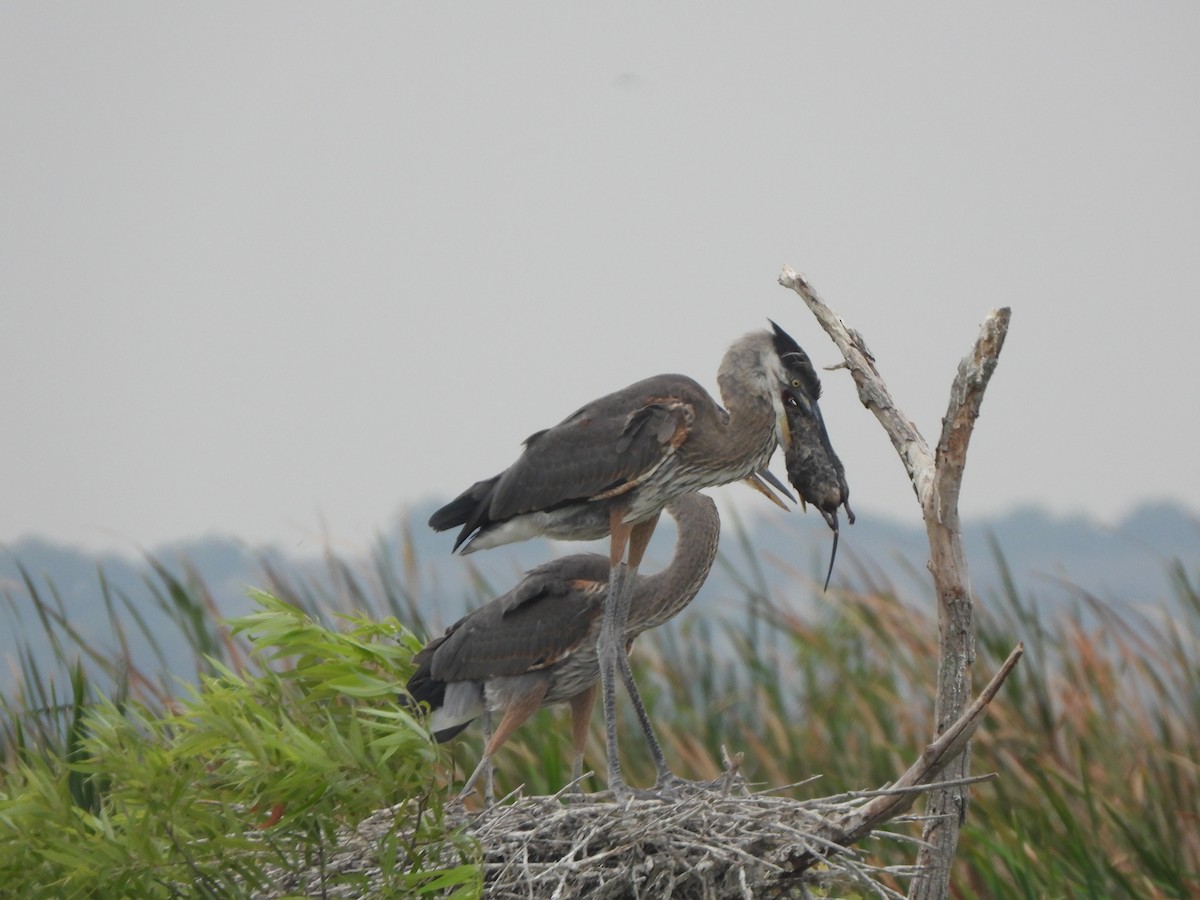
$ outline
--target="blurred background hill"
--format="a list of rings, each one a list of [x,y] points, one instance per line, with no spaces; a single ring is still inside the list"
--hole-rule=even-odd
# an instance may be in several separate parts
[[[536,541],[464,557],[450,555],[450,536],[434,534],[424,524],[437,502],[410,508],[368,553],[295,554],[274,546],[251,546],[231,536],[213,536],[152,547],[140,554],[98,554],[36,537],[22,538],[0,549],[0,587],[5,598],[6,626],[0,634],[0,653],[10,674],[19,647],[26,646],[48,663],[55,658],[31,601],[31,588],[52,601],[72,627],[103,653],[116,649],[118,639],[110,627],[108,607],[134,610],[163,645],[165,661],[191,659],[185,636],[168,625],[163,583],[155,568],[206,591],[221,617],[243,616],[250,608],[248,588],[277,587],[281,579],[298,592],[320,584],[319,594],[337,599],[338,608],[355,608],[354,590],[376,591],[383,571],[395,574],[394,587],[413,611],[410,620],[436,633],[483,600],[512,586],[522,571],[555,555],[604,549],[601,544],[574,545]],[[1145,614],[1153,620],[1170,613],[1176,601],[1170,575],[1176,562],[1190,572],[1200,571],[1200,522],[1194,513],[1168,501],[1140,505],[1112,527],[1081,516],[1059,517],[1032,506],[963,525],[973,586],[982,603],[1006,589],[1005,580],[1047,614],[1088,615],[1085,595],[1093,595],[1118,611]],[[680,617],[705,616],[735,623],[755,596],[768,596],[776,605],[804,616],[828,561],[831,534],[815,514],[766,512],[725,517],[720,562],[690,609]],[[925,533],[915,517],[913,523],[864,515],[851,527],[844,523],[833,584],[890,592],[919,608],[930,599]],[[666,562],[673,546],[673,528],[665,517],[644,564],[647,571]],[[134,659],[149,665],[152,642],[134,631],[126,635]],[[173,674],[189,677],[186,666]]]

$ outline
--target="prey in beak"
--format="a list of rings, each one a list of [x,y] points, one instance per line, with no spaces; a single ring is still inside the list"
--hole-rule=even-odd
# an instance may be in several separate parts
[[[827,589],[832,573],[838,545],[839,533],[838,508],[844,505],[849,524],[854,524],[855,516],[848,502],[849,490],[843,465],[833,450],[815,402],[806,407],[804,400],[789,393],[784,395],[793,437],[792,445],[785,453],[788,478],[799,495],[802,507],[809,503],[816,507],[833,532],[833,541],[830,562],[823,589]]]
[[[799,495],[802,509],[809,503],[816,507],[833,532],[833,543],[830,562],[824,587],[828,588],[838,547],[839,531],[838,509],[844,505],[849,523],[854,524],[855,516],[848,504],[849,491],[843,464],[833,450],[818,404],[821,393],[820,380],[810,359],[794,340],[772,322],[775,332],[775,344],[786,373],[787,381],[782,392],[788,442],[784,447],[788,479]]]

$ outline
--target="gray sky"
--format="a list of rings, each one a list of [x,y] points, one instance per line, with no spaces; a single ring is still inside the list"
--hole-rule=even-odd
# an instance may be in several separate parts
[[[289,547],[360,547],[413,502],[451,494],[511,463],[522,439],[598,395],[659,371],[687,372],[713,390],[721,351],[737,335],[777,319],[825,366],[840,356],[796,296],[774,283],[783,263],[796,267],[868,342],[898,403],[935,439],[955,368],[991,307],[1013,306],[1012,329],[972,444],[961,510],[973,517],[1032,503],[1112,521],[1143,499],[1172,498],[1200,511],[1195,353],[1200,317],[1200,4],[1005,4],[1001,7],[757,3],[703,12],[686,4],[8,4],[0,11],[0,542],[33,533],[98,547],[126,548],[215,531]],[[825,415],[861,515],[918,516],[910,487],[883,431],[858,402],[845,371],[825,374]]]

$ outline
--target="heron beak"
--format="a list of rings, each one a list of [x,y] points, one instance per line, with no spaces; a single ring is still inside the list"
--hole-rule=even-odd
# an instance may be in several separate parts
[[[792,447],[792,439],[791,432],[786,413],[781,403],[777,410],[777,434],[781,447],[786,451]]]
[[[767,469],[764,468],[756,475],[780,493],[787,499],[794,503],[798,501],[789,490],[786,485],[782,482]],[[804,503],[803,498],[799,502]]]
[[[785,495],[791,498],[790,493],[768,472],[757,473],[746,478],[744,482],[765,496],[775,504],[786,511],[788,508],[783,501],[772,489],[766,479],[770,479]]]

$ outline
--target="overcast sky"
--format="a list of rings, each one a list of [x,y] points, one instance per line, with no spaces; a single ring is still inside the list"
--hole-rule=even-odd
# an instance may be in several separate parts
[[[971,446],[961,511],[975,517],[1030,504],[1113,522],[1141,500],[1171,498],[1200,511],[1196,353],[1200,316],[1200,4],[1008,3],[999,6],[754,3],[701,12],[692,4],[6,4],[0,12],[0,542],[31,533],[97,547],[128,549],[213,532],[289,547],[362,547],[414,503],[450,495],[511,463],[522,439],[596,396],[656,372],[686,372],[715,392],[715,370],[727,343],[775,318],[824,366],[841,358],[797,297],[775,284],[784,263],[799,269],[870,346],[897,402],[934,441],[955,369],[990,308],[1012,306],[1012,327]],[[824,412],[860,514],[918,518],[914,497],[887,438],[841,371],[825,373]]]

